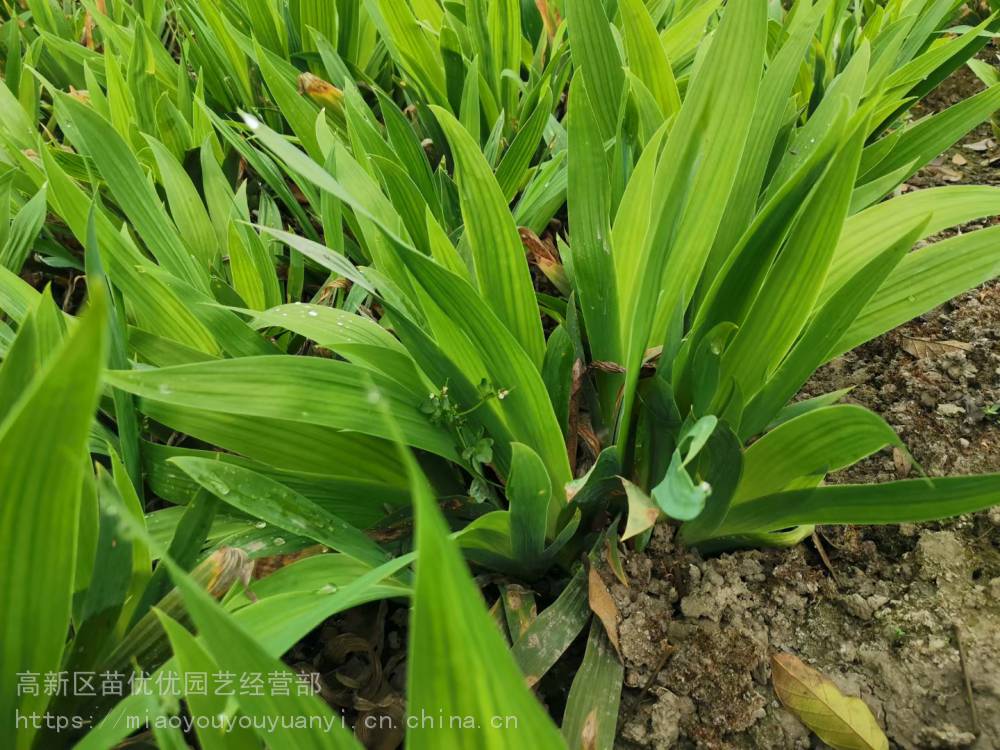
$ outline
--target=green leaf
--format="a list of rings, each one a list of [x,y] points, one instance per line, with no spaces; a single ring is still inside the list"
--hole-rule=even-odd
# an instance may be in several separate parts
[[[568,582],[555,600],[538,615],[525,632],[516,638],[511,650],[511,654],[524,675],[524,679],[529,686],[535,685],[566,651],[586,625],[591,616],[588,600],[587,578],[586,571],[581,568]]]
[[[596,111],[581,78],[576,78],[571,86],[569,104],[569,167],[568,212],[570,227],[570,252],[564,257],[581,308],[592,355],[595,360],[619,363],[623,361],[619,306],[615,285],[608,282],[615,277],[615,265],[610,246],[611,181],[602,140],[592,124]],[[611,423],[622,379],[620,376],[605,375],[597,378],[604,422]]]
[[[200,745],[204,750],[238,750],[254,743],[253,735],[249,730],[236,726],[228,730],[221,729],[214,723],[221,716],[225,716],[229,697],[215,694],[212,690],[185,691],[184,698],[193,720]],[[205,649],[181,624],[158,610],[157,615],[169,639],[177,667],[176,673],[182,686],[200,678],[202,674],[210,675],[219,673],[220,667]]]
[[[99,376],[105,352],[106,300],[99,294],[94,294],[91,310],[52,355],[0,424],[0,483],[4,488],[4,501],[0,507],[0,549],[4,550],[0,578],[0,597],[5,602],[0,619],[4,635],[0,651],[7,676],[24,671],[41,673],[59,669],[70,618],[80,489],[85,463],[87,437],[97,403]],[[16,696],[14,679],[5,679],[0,688],[0,709],[10,718],[17,709],[24,713],[43,710],[48,696]],[[9,747],[27,747],[33,732],[22,731],[15,742],[13,721],[5,721],[2,743]]]
[[[663,118],[668,119],[680,109],[681,102],[675,78],[665,51],[659,40],[654,23],[645,4],[640,0],[622,0],[620,7],[630,68],[649,90],[660,109]]]
[[[899,174],[897,184],[904,181],[933,159],[958,141],[1000,108],[1000,86],[994,86],[938,113],[922,120],[902,132],[889,154],[864,176],[867,182],[908,167]]]
[[[723,357],[722,383],[732,377],[743,394],[754,394],[760,389],[772,369],[778,365],[801,332],[821,291],[849,205],[864,136],[864,126],[856,126],[800,215],[782,251],[772,267],[756,300]]]
[[[741,434],[748,437],[760,431],[799,390],[817,368],[829,358],[830,351],[854,322],[859,313],[914,244],[917,237],[925,231],[926,219],[917,219],[900,239],[856,273],[854,277],[831,297],[813,317],[807,325],[802,335],[762,389],[747,406],[742,416]]]
[[[624,667],[603,626],[595,616],[592,621],[583,662],[575,675],[571,686],[563,719],[562,732],[567,745],[574,748],[610,748],[614,746],[619,715],[619,707],[624,676]]]
[[[706,444],[718,425],[718,419],[712,414],[700,419],[682,432],[664,478],[651,492],[652,497],[660,508],[669,516],[686,522],[697,518],[704,508],[709,496],[713,490],[712,486],[706,481],[695,483],[686,467],[695,459]]]
[[[258,416],[204,410],[144,399],[140,403],[140,410],[149,417],[179,432],[194,436],[206,442],[287,472],[321,475],[334,471],[339,476],[376,481],[399,487],[405,486],[405,476],[387,441],[358,433],[344,432],[332,427]],[[145,451],[148,457],[152,448],[147,445]]]
[[[565,747],[558,731],[527,686],[492,619],[454,541],[449,539],[445,523],[419,470],[410,463],[416,513],[416,546],[419,554],[409,632],[407,706],[409,716],[462,717],[464,727],[447,720],[443,726],[423,727],[419,721],[407,726],[406,746],[414,750],[447,750],[473,746],[483,748]]]
[[[619,104],[626,88],[622,62],[611,28],[604,3],[587,0],[568,0],[565,4],[571,39],[571,50],[575,66],[582,71],[595,103],[595,112],[602,139],[606,139],[616,135],[619,116]]]
[[[167,554],[184,570],[190,571],[194,568],[211,533],[212,525],[216,518],[219,501],[208,491],[198,491],[183,509],[183,514],[176,525]],[[135,605],[130,618],[130,628],[147,615],[151,607],[168,594],[172,587],[166,566],[158,566],[149,576],[149,566],[145,571],[148,582]],[[138,535],[133,543],[137,547],[142,543]],[[145,522],[145,517],[135,516]],[[146,554],[149,558],[151,554],[147,548]]]
[[[308,154],[314,159],[320,160],[323,155],[317,140],[315,125],[318,109],[308,98],[299,94],[292,79],[297,71],[290,65],[259,45],[255,44],[255,56],[266,84],[282,115],[289,124]]]
[[[825,14],[828,1],[816,3],[810,12],[798,11],[788,29],[788,38],[768,65],[761,84],[745,149],[728,206],[706,266],[706,276],[710,279],[723,264],[728,254],[751,223],[772,152],[779,137],[788,106],[788,99],[817,26]]]
[[[531,447],[542,458],[554,486],[561,486],[570,480],[569,464],[564,442],[548,395],[538,369],[507,329],[481,300],[469,283],[449,272],[427,257],[412,251],[407,251],[408,266],[427,294],[427,302],[433,301],[464,335],[465,347],[471,346],[485,367],[481,376],[506,395],[499,400],[498,408],[504,416],[515,439]],[[444,342],[451,349],[453,340]],[[558,507],[554,503],[550,511]]]
[[[275,481],[240,466],[196,457],[179,457],[171,460],[202,486],[224,502],[268,523],[292,533],[308,537],[326,546],[374,567],[388,561],[388,554],[360,530],[331,514],[307,498]]]
[[[1000,187],[977,186],[952,186],[913,191],[883,202],[851,216],[845,221],[839,242],[818,304],[823,304],[846,282],[866,265],[898,241],[915,222],[930,216],[929,222],[917,239],[929,237],[951,227],[1000,213]]]
[[[513,443],[512,448],[511,469],[507,485],[507,495],[510,506],[511,546],[514,558],[523,561],[529,569],[539,561],[544,553],[549,504],[552,500],[552,486],[544,464],[535,452],[521,443]]]
[[[643,357],[648,346],[661,343],[675,309],[686,307],[708,255],[728,200],[748,133],[765,56],[766,7],[754,0],[740,0],[728,4],[721,22],[688,89],[686,98],[671,130],[651,188],[650,226],[637,257],[632,304],[623,312],[622,329],[628,336],[625,385],[622,410],[623,424],[629,426]]]
[[[271,357],[247,357],[150,370],[117,371],[108,374],[108,380],[117,387],[147,399],[209,412],[259,417],[360,432],[367,435],[386,436],[380,423],[370,419],[372,387],[390,404],[409,444],[453,460],[457,458],[452,440],[447,433],[431,424],[420,410],[416,398],[391,379],[348,363],[311,357],[275,356]]]
[[[207,320],[210,314],[197,304],[215,300],[168,273],[164,275],[171,283],[153,275],[157,268],[133,243],[130,235],[120,232],[104,210],[95,207],[93,200],[76,185],[62,169],[48,149],[42,149],[41,157],[49,184],[48,196],[51,207],[69,226],[78,242],[85,247],[92,246],[88,238],[92,215],[102,264],[110,280],[132,305],[139,326],[153,333],[158,333],[193,349],[214,355],[219,352],[219,344],[198,315]],[[216,333],[230,333],[228,329],[213,324]],[[223,310],[214,310],[223,317],[230,314]],[[213,315],[213,323],[222,322]]]
[[[828,354],[830,359],[924,313],[964,292],[1000,275],[1000,255],[997,251],[997,237],[1000,233],[1000,228],[992,227],[963,235],[959,235],[926,247],[903,258],[848,330]]]
[[[364,0],[365,7],[380,32],[381,39],[385,44],[399,67],[428,103],[447,107],[445,71],[430,32],[418,19],[408,3],[402,3],[397,0]]]
[[[796,480],[820,477],[851,465],[889,445],[901,447],[902,443],[890,426],[879,416],[861,407],[850,405],[837,405],[810,411],[775,428],[749,447],[745,452],[743,475],[733,502],[737,504],[754,498],[779,492],[793,484]]]
[[[546,87],[528,118],[519,129],[513,141],[501,160],[496,171],[496,178],[506,200],[511,201],[521,189],[546,128],[552,115],[552,95],[550,90]]]
[[[241,691],[235,699],[244,713],[264,723],[263,728],[254,730],[275,750],[295,750],[341,748],[361,749],[361,745],[344,727],[340,718],[331,711],[327,704],[314,694],[301,695],[294,689],[287,695],[264,689],[259,696],[250,691]],[[177,586],[183,596],[186,607],[198,629],[198,635],[219,668],[237,674],[254,674],[287,673],[295,685],[296,675],[277,658],[269,654],[249,631],[233,620],[205,590],[195,584],[188,576],[165,559]],[[305,726],[279,722],[272,728],[266,728],[267,718],[282,717],[297,717]]]
[[[99,466],[97,481],[100,502],[99,530],[91,575],[82,595],[82,604],[74,620],[75,633],[65,667],[70,672],[80,672],[92,669],[114,644],[115,626],[129,592],[132,575],[132,546],[130,541],[120,538],[116,514],[121,500],[117,488],[104,468]]]
[[[392,378],[422,397],[427,388],[410,355],[394,336],[371,319],[334,308],[319,305],[293,304],[280,306],[261,313],[251,324],[256,328],[274,326],[293,331],[359,364],[368,366]]]
[[[908,480],[874,485],[833,485],[782,492],[750,500],[734,507],[718,533],[719,537],[767,530],[776,530],[806,524],[844,524],[867,525],[923,522],[983,510],[997,503],[1000,493],[1000,474]]]
[[[141,170],[138,162],[127,144],[108,122],[95,112],[71,97],[62,95],[56,98],[59,106],[64,113],[71,138],[91,159],[107,183],[115,199],[129,218],[154,255],[164,267],[197,289],[208,291],[208,277],[205,267],[195,260],[164,211],[157,196]]]
[[[206,268],[216,265],[220,254],[217,239],[207,211],[192,180],[182,166],[164,145],[150,136],[145,136],[154,155],[162,184],[167,197],[173,219],[186,246],[192,250]]]
[[[19,273],[31,250],[32,246],[42,229],[45,220],[47,204],[46,199],[46,188],[42,187],[21,209],[14,218],[5,242],[0,245],[0,265],[14,272]]]
[[[432,108],[447,136],[457,165],[457,176],[466,231],[472,253],[473,264],[480,294],[515,337],[536,366],[540,368],[544,353],[544,339],[524,250],[505,198],[489,166],[478,146],[455,118],[442,109]]]

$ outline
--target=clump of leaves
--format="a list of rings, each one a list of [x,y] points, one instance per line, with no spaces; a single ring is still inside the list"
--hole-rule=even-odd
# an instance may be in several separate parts
[[[611,746],[622,674],[605,601],[594,620],[581,560],[616,563],[620,535],[642,544],[656,521],[674,519],[685,542],[708,550],[797,543],[817,524],[919,521],[979,510],[997,502],[1000,476],[921,478],[877,486],[823,485],[824,477],[888,446],[906,450],[886,422],[835,393],[795,402],[797,392],[819,365],[997,275],[995,227],[911,249],[948,228],[1000,212],[1000,189],[979,185],[895,194],[898,185],[1000,108],[997,85],[917,122],[908,110],[980,49],[999,27],[995,17],[949,35],[951,5],[919,1],[843,8],[800,0],[786,12],[759,0],[689,3],[340,0],[328,3],[173,3],[5,7],[0,42],[6,60],[0,94],[0,379],[0,477],[16,477],[14,501],[3,501],[9,567],[0,577],[19,605],[7,612],[4,663],[16,671],[75,667],[132,642],[153,669],[281,670],[277,657],[327,617],[372,599],[414,596],[409,671],[411,708],[521,718],[518,732],[483,731],[496,746],[557,746],[563,740],[528,691],[593,620],[583,667],[571,689],[561,736],[570,745]],[[564,591],[528,625],[496,631],[458,556],[521,583],[569,579]],[[204,562],[224,548],[259,559],[319,545],[334,552],[300,560],[219,604],[205,594]],[[244,698],[188,703],[188,712],[258,716],[278,711],[330,717],[323,702]],[[174,714],[177,703],[133,695],[110,709],[115,716]],[[462,732],[408,726],[408,746],[462,747]],[[84,287],[93,309],[81,317],[66,314],[26,279],[48,279],[74,312]],[[108,747],[126,736],[125,724],[101,724],[83,742]],[[6,715],[46,703],[14,695],[11,680],[0,688]],[[315,745],[357,746],[348,732],[308,736]],[[7,744],[24,748],[51,738],[10,730]],[[499,605],[512,623],[524,615],[509,598]],[[161,729],[161,745],[182,740]]]

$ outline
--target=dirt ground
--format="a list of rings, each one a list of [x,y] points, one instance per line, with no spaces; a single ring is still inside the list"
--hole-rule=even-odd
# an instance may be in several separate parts
[[[658,528],[646,553],[629,555],[626,565],[630,585],[612,587],[623,618],[620,634],[627,670],[618,741],[619,748],[819,748],[826,747],[777,702],[770,684],[769,654],[790,651],[869,705],[895,748],[1000,748],[1000,507],[991,511],[945,523],[865,528],[819,528],[818,537],[831,564],[827,568],[813,541],[788,550],[740,552],[706,560],[674,545],[672,528]],[[802,398],[852,386],[849,400],[877,411],[895,428],[929,475],[1000,472],[1000,282],[989,283],[826,365],[803,390]],[[963,182],[1000,184],[1000,151],[987,124],[909,181],[910,189]],[[831,479],[838,482],[878,482],[901,478],[914,471],[900,453],[883,452]],[[937,111],[978,89],[978,82],[964,68],[926,104]],[[961,345],[934,346],[947,340]]]

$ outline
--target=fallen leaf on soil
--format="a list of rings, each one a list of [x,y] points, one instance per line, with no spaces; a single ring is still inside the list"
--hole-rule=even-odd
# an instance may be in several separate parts
[[[590,608],[603,624],[609,640],[621,658],[618,633],[618,624],[619,612],[613,599],[598,571],[592,566],[589,571],[588,584],[588,596]]]
[[[982,152],[989,150],[994,145],[995,145],[992,139],[984,139],[969,144],[965,144],[963,147],[971,151]]]
[[[905,337],[901,345],[902,349],[916,358],[920,359],[948,354],[957,351],[971,351],[973,346],[967,343],[953,340],[933,341],[925,339]]]
[[[956,153],[952,158],[951,162],[957,166],[964,166],[968,164],[968,161],[960,154]]]
[[[964,178],[962,173],[956,170],[946,166],[937,167],[937,170],[944,180],[951,182],[961,182]]]
[[[901,478],[908,476],[912,468],[912,462],[908,455],[895,446],[893,449],[893,460],[897,475]]]
[[[827,678],[790,653],[778,653],[771,656],[772,682],[776,693],[781,702],[821,739],[836,750],[888,750],[888,740],[867,705],[859,698],[846,696]]]

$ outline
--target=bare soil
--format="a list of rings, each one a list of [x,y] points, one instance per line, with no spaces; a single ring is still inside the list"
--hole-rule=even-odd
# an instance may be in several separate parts
[[[618,583],[611,588],[622,615],[620,638],[627,669],[618,744],[619,748],[819,748],[826,747],[777,701],[770,682],[769,654],[790,651],[833,680],[844,692],[861,697],[871,708],[895,748],[1000,748],[1000,507],[988,512],[944,523],[862,528],[820,528],[816,540],[787,550],[747,551],[703,560],[697,553],[675,546],[671,527],[658,527],[646,552],[627,556],[628,588]],[[880,413],[898,432],[929,475],[1000,472],[1000,282],[991,282],[829,363],[804,388],[801,398],[853,386],[848,399]],[[961,182],[1000,184],[1000,153],[986,124],[911,180],[906,190]],[[881,482],[902,478],[915,470],[901,453],[885,451],[830,479],[835,482]],[[926,103],[925,112],[941,110],[980,88],[977,80],[963,68]],[[824,548],[830,565],[825,565],[816,544]]]

